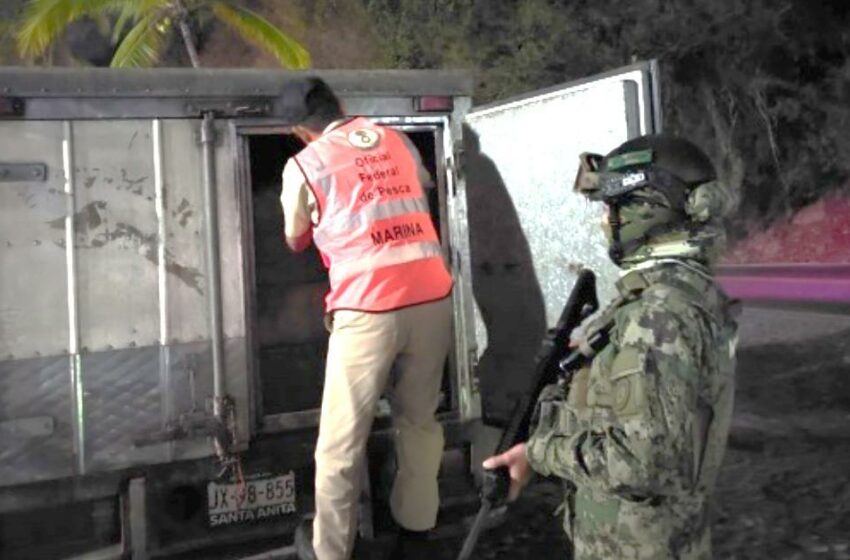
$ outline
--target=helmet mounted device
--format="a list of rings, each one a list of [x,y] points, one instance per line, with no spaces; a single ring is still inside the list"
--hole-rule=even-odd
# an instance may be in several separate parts
[[[598,154],[584,153],[580,155],[580,164],[574,184],[574,190],[586,196],[591,200],[602,201],[610,205],[639,189],[649,187],[660,191],[666,196],[672,208],[683,208],[689,186],[677,177],[663,169],[652,167],[654,153],[652,149],[644,149],[607,157]]]

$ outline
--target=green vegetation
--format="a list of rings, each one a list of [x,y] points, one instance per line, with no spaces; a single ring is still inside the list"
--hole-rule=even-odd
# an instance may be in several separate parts
[[[152,66],[158,63],[172,33],[178,31],[193,67],[200,67],[196,43],[190,24],[195,18],[214,17],[236,31],[241,37],[273,54],[282,65],[289,68],[306,68],[310,66],[310,55],[300,44],[255,12],[237,3],[224,0],[31,0],[26,6],[17,37],[18,48],[22,57],[32,60],[41,57],[71,23],[89,17],[112,26],[112,40],[117,46],[110,65],[114,67],[133,67]]]
[[[850,171],[850,49],[850,3],[845,0],[715,0],[706,3],[689,0],[351,0],[243,0],[238,6],[230,2],[204,0],[32,0],[26,4],[26,22],[18,27],[20,45],[29,58],[42,56],[70,22],[87,15],[105,20],[119,46],[112,64],[176,63],[175,52],[163,52],[169,35],[199,38],[199,49],[217,44],[217,58],[211,55],[210,63],[255,65],[259,57],[248,52],[240,58],[228,57],[235,49],[222,48],[221,27],[206,24],[217,19],[264,48],[279,45],[277,58],[290,67],[303,67],[308,61],[305,50],[278,32],[258,12],[279,23],[282,15],[298,13],[306,30],[287,28],[309,41],[316,67],[464,68],[476,73],[476,102],[484,103],[606,71],[639,60],[658,59],[663,74],[661,85],[665,129],[691,138],[709,150],[730,183],[741,186],[741,216],[746,223],[761,223],[786,215],[832,191],[847,188]],[[11,56],[0,42],[0,63],[15,62]],[[7,9],[23,0],[4,0],[0,11]]]
[[[784,0],[715,0],[707,3],[690,0],[429,0],[364,0],[382,32],[385,57],[390,66],[414,68],[463,67],[477,71],[479,103],[587,76],[639,60],[658,59],[663,73],[662,88],[665,129],[689,137],[709,149],[730,183],[741,186],[741,217],[745,223],[763,222],[782,216],[821,197],[824,193],[847,187],[850,176],[850,89],[850,4],[844,0]],[[552,124],[569,128],[569,122]]]
[[[0,3],[0,65],[10,65],[18,61],[15,52],[15,27],[20,16],[21,8],[20,0],[8,0],[10,1]]]

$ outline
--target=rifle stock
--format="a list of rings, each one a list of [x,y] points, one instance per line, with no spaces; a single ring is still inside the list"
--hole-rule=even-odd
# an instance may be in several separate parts
[[[572,365],[578,352],[569,352],[569,338],[571,333],[587,316],[598,308],[595,275],[590,269],[582,269],[556,326],[548,332],[542,343],[535,359],[535,365],[530,388],[517,402],[493,455],[500,454],[528,439],[532,417],[539,394],[546,386],[557,382],[568,369],[562,366]],[[481,507],[465,540],[457,560],[469,560],[488,512],[506,499],[510,485],[510,479],[507,468],[492,469],[482,472]]]

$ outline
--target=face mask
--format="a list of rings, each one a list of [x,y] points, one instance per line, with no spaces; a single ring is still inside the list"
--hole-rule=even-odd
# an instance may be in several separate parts
[[[674,211],[662,203],[663,199],[658,193],[648,193],[648,197],[633,198],[620,205],[617,212],[619,219],[619,246],[621,258],[627,256],[656,236],[669,231],[668,224],[681,223]],[[610,250],[613,259],[617,262],[615,246],[614,226],[610,225],[610,214],[602,222],[602,229]]]

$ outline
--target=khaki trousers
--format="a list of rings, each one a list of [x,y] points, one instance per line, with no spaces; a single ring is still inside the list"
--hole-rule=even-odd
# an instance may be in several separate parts
[[[390,497],[391,512],[397,523],[408,530],[423,531],[434,527],[439,503],[437,479],[444,442],[442,427],[435,419],[445,361],[451,342],[451,297],[439,301],[381,313],[340,310],[333,313],[316,453],[315,508],[313,544],[318,560],[346,560],[351,556],[357,523],[357,509],[366,443],[380,396],[386,391],[391,406],[398,468]]]

